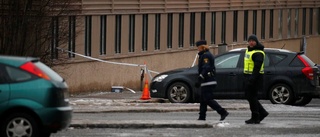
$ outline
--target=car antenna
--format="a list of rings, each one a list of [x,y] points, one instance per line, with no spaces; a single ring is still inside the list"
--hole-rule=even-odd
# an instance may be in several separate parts
[[[284,48],[286,44],[285,44],[280,48],[283,49]]]

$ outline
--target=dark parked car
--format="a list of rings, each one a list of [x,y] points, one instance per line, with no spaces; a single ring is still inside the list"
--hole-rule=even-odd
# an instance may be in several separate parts
[[[65,81],[55,72],[36,58],[7,56],[0,56],[0,137],[46,137],[53,133],[68,127],[71,121],[72,113],[72,108],[69,104],[68,97],[68,87]]]
[[[275,104],[286,104],[303,106],[309,103],[312,99],[320,96],[319,75],[319,69],[316,64],[311,61],[306,55],[301,52],[298,53],[282,49],[278,49],[266,48],[265,51],[266,55],[265,62],[265,70],[263,91],[259,91],[259,99],[268,99]],[[150,87],[151,97],[156,98],[166,98],[175,103],[197,102],[199,93],[199,89],[194,87],[194,85],[197,79],[197,66],[189,68],[185,68],[168,71],[157,75],[153,78]],[[215,57],[216,72],[216,76],[218,84],[214,92],[215,99],[244,99],[245,97],[244,93],[243,70],[243,60],[246,48],[241,48],[239,49],[235,49]]]

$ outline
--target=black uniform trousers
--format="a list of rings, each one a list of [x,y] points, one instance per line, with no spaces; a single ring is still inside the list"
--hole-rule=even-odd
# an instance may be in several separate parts
[[[257,114],[264,114],[268,112],[263,108],[263,107],[259,101],[258,98],[258,91],[261,90],[262,90],[263,82],[263,75],[259,75],[257,79],[258,80],[253,81],[253,83],[250,83],[249,81],[250,75],[246,74],[245,75],[245,95],[247,100],[248,100],[251,112]]]
[[[223,111],[222,107],[213,99],[213,93],[216,85],[212,85],[208,86],[202,86],[201,88],[200,107],[200,117],[201,119],[205,119],[207,110],[207,106],[208,106],[214,110],[216,110],[219,114],[224,113],[221,111]]]

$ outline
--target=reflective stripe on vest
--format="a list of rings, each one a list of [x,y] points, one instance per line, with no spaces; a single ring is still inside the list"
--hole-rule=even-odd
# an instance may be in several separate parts
[[[254,63],[252,59],[252,55],[255,53],[259,52],[263,54],[263,55],[265,59],[265,54],[264,52],[260,50],[256,50],[248,51],[248,49],[247,49],[245,54],[244,61],[244,74],[252,74],[254,66]],[[264,74],[264,62],[263,62],[260,69],[259,73],[262,74]]]

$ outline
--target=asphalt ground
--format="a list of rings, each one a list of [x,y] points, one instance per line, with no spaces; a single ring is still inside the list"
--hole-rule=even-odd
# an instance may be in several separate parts
[[[98,92],[90,94],[76,95],[71,95],[69,99],[70,103],[73,108],[73,113],[114,113],[121,112],[125,113],[136,112],[180,112],[199,111],[199,103],[171,103],[167,100],[158,98],[153,98],[146,100],[141,100],[142,94],[141,90],[135,93],[128,91],[124,91],[119,93],[113,92]],[[73,118],[70,127],[73,128],[159,128],[163,127],[168,128],[168,127],[175,128],[185,128],[190,127],[195,128],[197,127],[202,128],[206,127],[211,128],[214,123],[211,121],[183,120],[176,121],[158,120],[116,120],[103,120],[81,119]],[[219,104],[228,110],[245,110],[249,109],[248,103],[244,100],[238,100],[234,101],[230,100],[217,100]],[[210,107],[207,111],[211,111]]]

